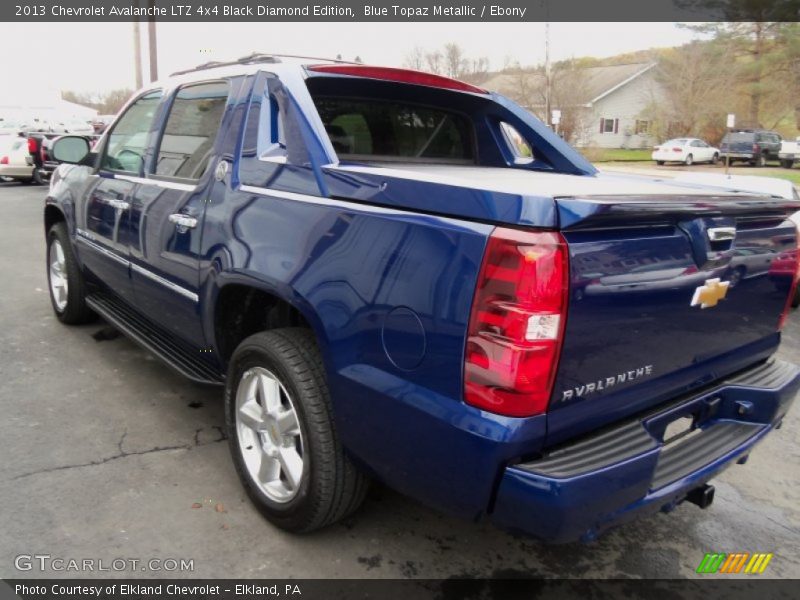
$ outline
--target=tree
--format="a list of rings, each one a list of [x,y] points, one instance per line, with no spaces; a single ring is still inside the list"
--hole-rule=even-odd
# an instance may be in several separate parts
[[[735,88],[738,76],[723,45],[696,41],[676,49],[663,56],[656,69],[657,95],[651,98],[646,116],[655,124],[651,133],[660,138],[678,136],[700,136],[716,141],[724,134],[725,114],[736,110],[737,96],[730,91]]]
[[[410,52],[406,54],[403,65],[404,67],[416,70],[423,70],[425,63],[425,55],[423,49],[416,45]]]
[[[742,81],[749,100],[746,114],[750,125],[755,126],[760,125],[763,100],[771,92],[770,85],[775,80],[770,77],[782,68],[780,53],[776,51],[781,26],[780,22],[755,21],[751,22],[729,22],[707,23],[696,25],[684,25],[689,29],[712,36],[715,44],[724,47],[729,57],[728,69],[735,69]],[[755,0],[754,5],[761,4]]]
[[[466,70],[467,60],[461,47],[455,43],[448,43],[445,44],[443,53],[445,74],[450,77],[457,78]]]
[[[415,47],[405,56],[403,66],[418,70],[424,70],[437,74],[459,79],[464,79],[475,83],[479,83],[488,77],[490,65],[488,57],[469,57],[463,49],[456,43],[448,43],[441,49],[425,50],[419,47]]]
[[[85,93],[70,91],[69,90],[62,92],[62,99],[93,108],[97,110],[101,114],[116,114],[133,94],[132,90],[126,88],[122,88],[103,93]]]

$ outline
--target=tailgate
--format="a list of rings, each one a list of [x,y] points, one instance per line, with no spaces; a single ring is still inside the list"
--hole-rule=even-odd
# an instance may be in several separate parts
[[[769,356],[780,342],[777,327],[792,282],[797,240],[796,227],[786,216],[800,208],[800,203],[762,198],[677,196],[673,197],[557,199],[560,224],[570,250],[570,300],[561,358],[548,414],[548,444],[555,443],[651,407],[663,401],[705,385]]]

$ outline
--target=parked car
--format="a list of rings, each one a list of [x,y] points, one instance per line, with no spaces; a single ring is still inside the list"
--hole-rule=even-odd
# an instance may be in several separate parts
[[[750,278],[731,289],[718,273],[730,262],[742,222],[752,242],[781,253],[797,245],[796,227],[784,217],[800,208],[800,202],[631,176],[603,175],[526,109],[473,85],[416,71],[259,54],[176,74],[135,94],[93,151],[85,137],[65,136],[53,142],[52,157],[62,163],[53,175],[44,213],[49,290],[55,317],[69,325],[101,316],[188,378],[225,388],[226,428],[235,468],[248,495],[271,523],[290,531],[312,531],[342,518],[360,506],[370,478],[451,513],[552,540],[588,539],[633,515],[671,508],[686,500],[704,508],[714,499],[710,478],[747,457],[757,443],[779,426],[800,386],[800,368],[775,358],[790,293]],[[669,264],[669,293],[659,286],[639,294],[572,294],[572,272],[609,279],[637,268],[636,279],[659,272]],[[797,261],[787,272],[794,286]]]
[[[74,118],[72,119],[59,119],[50,122],[50,132],[54,133],[63,134],[90,135],[94,135],[95,131],[94,128],[90,122]]]
[[[719,149],[712,146],[700,139],[696,138],[674,138],[654,147],[652,158],[658,165],[662,165],[668,162],[679,162],[690,165],[703,162],[715,164],[718,162],[720,154]]]
[[[726,133],[720,145],[720,159],[728,159],[730,163],[737,161],[746,161],[752,166],[763,167],[770,161],[778,162],[782,139],[777,132],[758,129],[740,129]]]
[[[58,166],[58,162],[54,161],[50,154],[52,143],[63,134],[58,133],[46,133],[30,132],[26,134],[28,149],[34,169],[33,174],[34,183],[41,184],[50,180],[52,174]],[[84,137],[92,148],[97,140],[98,136],[94,135],[84,135]]]
[[[4,136],[0,138],[0,177],[6,180],[10,180],[19,181],[23,183],[29,183],[33,182],[33,165],[27,150],[27,143],[25,138],[18,136]]]
[[[98,135],[102,134],[108,126],[114,121],[115,115],[98,115],[92,122],[92,126],[95,134]]]
[[[786,140],[782,141],[781,148],[779,152],[779,158],[781,166],[788,169],[792,168],[797,160],[800,160],[800,136],[793,141]]]

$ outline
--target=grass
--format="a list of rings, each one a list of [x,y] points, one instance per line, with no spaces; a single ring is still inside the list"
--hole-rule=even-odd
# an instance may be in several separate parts
[[[628,162],[651,161],[652,149],[629,149],[607,148],[581,148],[580,151],[586,158],[592,162]]]
[[[735,172],[732,168],[731,174],[751,175],[773,177],[788,180],[792,182],[796,185],[800,186],[800,169],[794,168],[792,169],[748,169],[747,172]]]

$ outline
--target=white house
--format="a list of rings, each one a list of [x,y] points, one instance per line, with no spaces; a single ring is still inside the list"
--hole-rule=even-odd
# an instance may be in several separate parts
[[[642,148],[650,146],[657,141],[649,133],[651,126],[645,115],[647,107],[662,94],[662,87],[655,77],[656,62],[582,68],[577,73],[577,83],[573,86],[571,106],[559,106],[556,101],[551,108],[572,111],[576,120],[574,144],[583,147],[622,148]],[[530,72],[526,85],[530,88],[526,92],[527,102],[520,98],[520,74],[498,73],[482,83],[484,87],[516,99],[534,113],[543,113],[544,77],[541,72]]]

